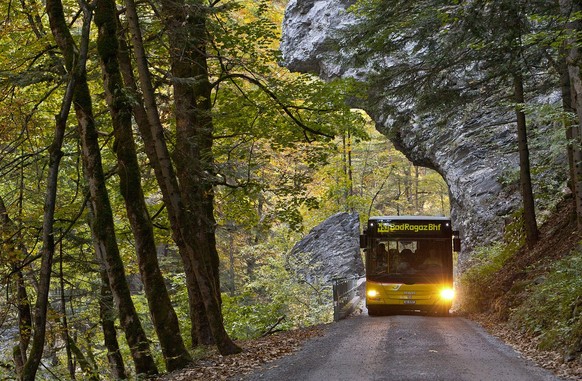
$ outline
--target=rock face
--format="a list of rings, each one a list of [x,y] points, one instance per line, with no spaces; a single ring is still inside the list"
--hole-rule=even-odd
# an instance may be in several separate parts
[[[428,116],[403,118],[390,112],[390,103],[381,95],[386,92],[375,83],[367,83],[371,95],[356,106],[363,109],[374,119],[377,129],[386,136],[416,165],[434,169],[441,174],[449,186],[454,228],[460,232],[463,243],[461,263],[472,248],[498,238],[502,234],[507,216],[520,206],[519,182],[516,182],[519,165],[514,117],[486,104],[474,105],[458,111],[455,118],[443,120],[436,116]],[[353,65],[355,53],[341,48],[337,37],[340,31],[357,22],[345,9],[353,2],[343,0],[291,0],[286,8],[281,45],[285,66],[294,71],[313,73],[324,79],[339,77],[349,77],[366,82],[366,68],[355,69]],[[563,184],[565,168],[562,162],[560,172],[555,175],[559,180],[553,182]],[[535,169],[536,148],[531,146],[533,163]],[[537,152],[537,158],[547,157],[547,153]],[[378,57],[380,61],[389,57]],[[514,180],[507,181],[508,176]]]
[[[314,228],[300,241],[291,249],[291,256],[296,256],[302,253],[308,254],[311,265],[317,265],[313,273],[323,277],[326,282],[333,279],[360,277],[364,275],[364,267],[359,247],[359,241],[360,227],[358,214],[339,213],[332,216]],[[310,273],[305,275],[309,277]]]

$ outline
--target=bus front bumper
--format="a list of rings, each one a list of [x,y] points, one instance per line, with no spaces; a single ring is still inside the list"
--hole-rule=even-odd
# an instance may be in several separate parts
[[[412,285],[398,284],[384,284],[378,283],[370,284],[368,283],[366,287],[366,304],[369,310],[370,305],[374,309],[382,309],[380,308],[398,310],[447,311],[451,308],[454,297],[454,291],[452,287],[447,285],[429,284],[416,284]]]

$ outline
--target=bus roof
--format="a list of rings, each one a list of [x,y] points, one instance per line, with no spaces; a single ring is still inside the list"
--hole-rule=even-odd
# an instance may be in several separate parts
[[[412,221],[419,220],[428,221],[426,220],[433,221],[450,221],[450,217],[440,216],[373,216],[369,218],[370,221],[377,220],[381,220],[404,221]]]

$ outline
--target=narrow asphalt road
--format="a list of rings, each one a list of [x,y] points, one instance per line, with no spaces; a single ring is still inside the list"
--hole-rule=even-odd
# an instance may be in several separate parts
[[[487,333],[475,323],[460,317],[440,317],[409,315],[370,317],[364,314],[330,325],[324,336],[309,341],[300,351],[269,364],[239,380],[250,381],[343,381],[381,381],[429,380],[464,381],[522,381],[561,380],[549,372],[520,357],[518,353]]]

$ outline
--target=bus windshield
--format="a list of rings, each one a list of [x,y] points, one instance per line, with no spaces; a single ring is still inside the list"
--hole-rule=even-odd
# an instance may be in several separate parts
[[[387,238],[375,239],[371,244],[367,265],[367,279],[388,282],[421,283],[436,281],[449,273],[451,266],[451,250],[450,239],[431,239],[407,240],[391,239]]]

